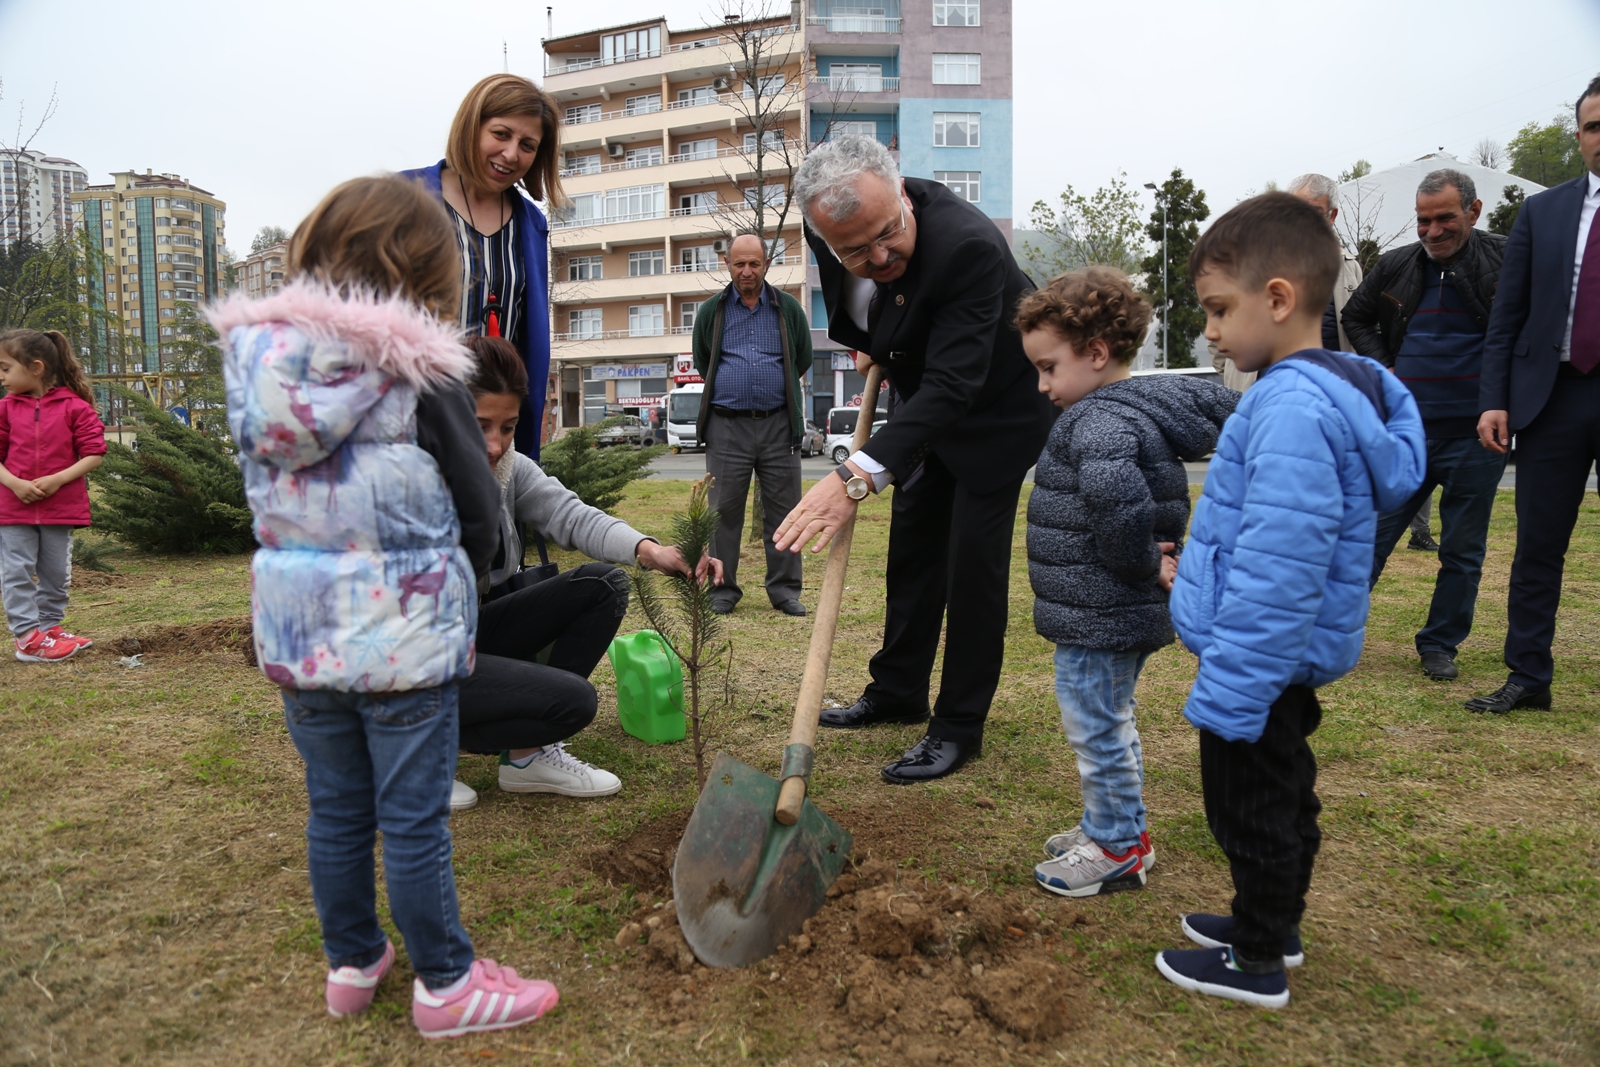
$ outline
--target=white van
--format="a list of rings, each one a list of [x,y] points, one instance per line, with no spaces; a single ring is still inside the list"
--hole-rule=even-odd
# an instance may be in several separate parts
[[[674,452],[700,449],[704,446],[697,440],[697,423],[705,387],[703,381],[679,385],[667,394],[665,415],[667,430],[667,443]]]
[[[852,437],[855,431],[860,410],[859,406],[831,407],[828,414],[824,452],[833,462],[842,464],[851,454]],[[887,418],[879,418],[874,421],[872,430],[874,434],[886,424]]]

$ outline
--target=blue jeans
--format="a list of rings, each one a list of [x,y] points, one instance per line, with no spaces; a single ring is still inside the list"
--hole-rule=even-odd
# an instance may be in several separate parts
[[[1471,631],[1493,503],[1508,457],[1487,450],[1475,439],[1432,439],[1427,440],[1428,462],[1425,478],[1419,490],[1401,508],[1379,515],[1371,583],[1375,586],[1389,556],[1415,513],[1438,485],[1443,487],[1439,506],[1440,534],[1439,569],[1426,623],[1415,639],[1417,652],[1443,651],[1453,658]]]
[[[460,921],[452,865],[452,840],[448,825],[450,792],[457,758],[458,711],[456,685],[390,694],[282,690],[289,732],[305,763],[310,812],[307,828],[308,868],[326,954],[332,967],[371,965],[383,954],[385,938],[376,913],[374,860],[375,832],[383,831],[385,871],[390,910],[416,973],[430,989],[449,985],[467,972],[474,959],[472,944]]]
[[[1141,743],[1134,719],[1134,687],[1149,653],[1134,651],[1110,651],[1058,644],[1055,655],[1057,695],[1067,739],[1076,754],[1085,809],[1081,822],[1084,833],[1104,850],[1120,854],[1138,843],[1146,826],[1146,810],[1142,801],[1143,767]]]

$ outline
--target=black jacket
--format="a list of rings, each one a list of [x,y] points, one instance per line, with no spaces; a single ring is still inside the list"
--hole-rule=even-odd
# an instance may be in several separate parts
[[[1222,426],[1240,400],[1239,392],[1183,375],[1151,375],[1109,384],[1094,391],[1061,413],[1040,456],[1028,509],[1027,543],[1030,581],[1035,595],[1034,621],[1038,633],[1052,643],[1118,651],[1153,651],[1172,642],[1174,635],[1165,592],[1158,583],[1162,554],[1157,542],[1182,544],[1191,506],[1184,460],[1197,460],[1215,448]]]
[[[1427,255],[1420,241],[1384,254],[1350,297],[1339,319],[1355,351],[1392,368],[1409,324],[1422,299]],[[1474,229],[1461,256],[1446,271],[1480,328],[1487,328],[1506,245],[1506,237]]]
[[[891,419],[863,449],[903,483],[930,449],[964,486],[994,486],[1020,478],[1037,459],[1055,415],[1052,405],[1037,389],[1037,374],[1025,356],[1013,319],[1018,299],[1033,288],[992,219],[940,183],[909,177],[903,181],[917,224],[916,245],[906,271],[884,294],[876,332],[870,336],[856,325],[845,307],[847,273],[820,238],[807,228],[806,237],[815,253],[833,341],[867,353],[882,366],[897,396]]]

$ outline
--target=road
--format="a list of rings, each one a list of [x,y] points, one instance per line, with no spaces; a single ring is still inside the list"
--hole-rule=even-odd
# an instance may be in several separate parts
[[[695,480],[705,475],[704,453],[688,452],[675,455],[669,452],[652,463],[653,477],[667,479]],[[802,478],[807,479],[819,479],[832,471],[836,465],[824,457],[819,456],[801,460]],[[1203,484],[1208,466],[1207,462],[1185,463],[1189,484]],[[1511,467],[1503,476],[1499,484],[1501,489],[1510,489],[1515,487],[1515,470]],[[1587,485],[1593,490],[1596,486],[1596,479],[1592,471]],[[1026,480],[1032,482],[1031,469]]]

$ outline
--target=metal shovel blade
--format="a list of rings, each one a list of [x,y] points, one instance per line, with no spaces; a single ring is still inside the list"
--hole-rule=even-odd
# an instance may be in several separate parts
[[[722,752],[713,763],[678,850],[673,869],[674,896],[680,928],[696,956],[710,967],[742,967],[771,955],[823,906],[828,888],[838,876],[853,844],[851,835],[807,800],[797,824],[783,827],[773,816],[781,783]]]

